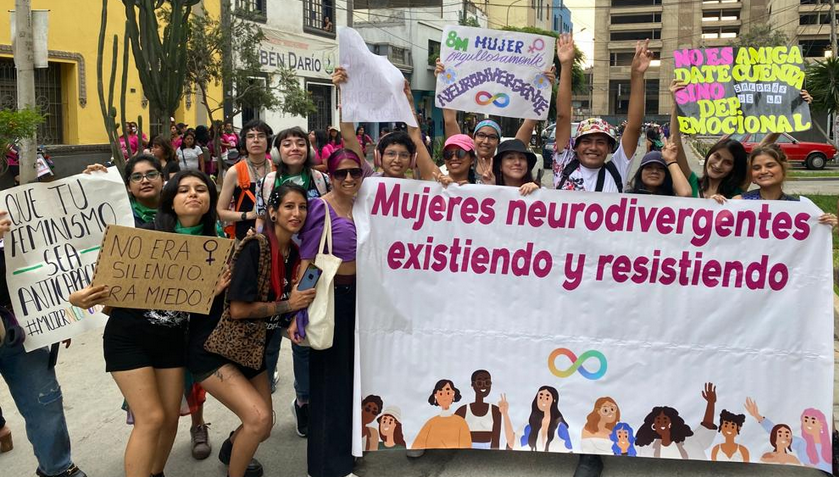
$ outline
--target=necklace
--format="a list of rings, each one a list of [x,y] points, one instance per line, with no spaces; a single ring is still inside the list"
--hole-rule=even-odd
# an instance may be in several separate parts
[[[254,182],[258,183],[262,181],[267,175],[268,171],[266,165],[267,158],[261,164],[257,165],[254,164],[249,157],[246,160],[251,176],[255,178]],[[259,169],[262,169],[263,172],[260,176]]]
[[[343,211],[338,207],[337,206],[337,201],[332,200],[334,201],[330,201],[330,205],[331,204],[333,209],[339,216],[347,219],[351,221],[353,220],[352,211],[352,205],[350,205],[349,210],[348,212]]]

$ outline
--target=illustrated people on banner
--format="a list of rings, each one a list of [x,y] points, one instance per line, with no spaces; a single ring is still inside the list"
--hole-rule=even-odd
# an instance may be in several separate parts
[[[447,379],[442,379],[436,383],[432,392],[428,399],[430,405],[440,407],[440,413],[427,421],[419,431],[412,445],[412,449],[447,448],[472,448],[471,432],[467,422],[463,417],[454,413],[452,407],[453,403],[461,401],[461,394],[452,381]]]
[[[485,370],[476,370],[471,377],[471,386],[475,393],[475,401],[461,406],[454,413],[465,420],[471,432],[472,448],[493,449],[499,449],[502,421],[499,406],[485,402],[492,389],[492,379],[490,373]]]
[[[134,416],[131,445],[127,447],[125,455],[125,471],[127,477],[161,476],[176,436],[180,406],[184,391],[185,343],[184,337],[189,316],[184,312],[128,309],[115,307],[110,310],[110,317],[103,334],[106,368],[118,385]],[[197,171],[181,171],[163,188],[159,202],[159,209],[149,227],[159,231],[195,235],[216,236],[216,217],[214,211],[216,199],[215,186],[205,174]],[[127,182],[141,185],[129,189],[133,195],[136,190],[142,191],[147,182],[151,182],[149,175],[160,171],[160,166],[151,158],[140,156],[130,161],[126,168]],[[70,295],[69,302],[75,306],[85,309],[99,304],[109,296],[108,286],[88,286]],[[230,277],[225,276],[216,288],[216,296],[221,295]],[[153,419],[158,415],[165,416],[162,420]]]
[[[384,408],[381,414],[377,419],[379,426],[379,433],[380,439],[377,450],[402,449],[407,448],[402,425],[401,409],[394,406],[389,406]]]
[[[620,410],[617,404],[613,398],[607,396],[596,399],[592,410],[586,418],[586,423],[581,432],[581,451],[585,453],[600,454],[607,454],[611,452],[614,444],[611,438],[612,432],[615,426],[621,417]]]
[[[794,463],[792,459],[827,472],[832,472],[830,428],[824,414],[819,410],[812,408],[805,409],[801,416],[801,436],[794,436],[789,426],[782,424],[777,425],[770,419],[760,414],[758,406],[752,398],[747,398],[745,405],[747,411],[761,426],[770,436],[770,442],[775,451],[765,454],[761,458],[761,462]],[[790,449],[795,451],[796,458],[788,453]]]
[[[716,426],[713,422],[716,397],[716,388],[711,382],[706,384],[701,394],[706,403],[705,413],[701,425],[694,429],[687,425],[676,409],[666,406],[658,406],[653,408],[637,431],[635,444],[639,447],[644,447],[644,456],[659,458],[680,459],[705,459],[705,450],[709,447],[716,435]]]
[[[654,151],[646,153],[642,159],[638,169],[629,184],[629,189],[625,192],[635,194],[642,194],[689,197],[692,195],[691,187],[680,167],[677,160],[677,145],[665,139],[662,151]]]
[[[611,450],[614,455],[619,456],[625,456],[634,457],[638,454],[635,448],[635,436],[632,428],[627,422],[618,422],[615,425],[610,434],[610,440],[612,444]]]
[[[634,56],[631,66],[630,96],[626,129],[618,142],[612,126],[604,120],[597,118],[586,119],[579,123],[573,144],[571,140],[571,112],[572,86],[571,71],[575,55],[574,41],[570,35],[562,35],[557,41],[557,56],[562,66],[557,96],[556,140],[557,152],[554,157],[554,184],[557,189],[614,192],[623,192],[639,141],[644,113],[645,82],[644,76],[652,61],[653,54],[649,47],[649,40],[636,43]],[[606,160],[610,152],[612,156],[611,161]]]
[[[745,415],[741,414],[734,414],[727,410],[723,409],[720,414],[720,423],[718,432],[724,437],[725,441],[713,447],[711,454],[711,460],[716,461],[739,462],[749,462],[750,456],[748,448],[736,442],[736,438],[739,436],[745,421]]]
[[[376,427],[370,426],[378,417],[383,407],[383,402],[380,396],[373,395],[369,395],[362,400],[362,427],[361,431],[362,437],[362,445],[363,451],[370,451],[377,450],[380,436]]]
[[[513,431],[514,427],[509,416],[509,405],[506,400],[506,396],[502,396],[502,401],[499,406],[503,419],[506,439],[508,449],[520,449],[544,452],[572,452],[572,444],[570,438],[568,425],[559,409],[559,393],[556,388],[549,386],[541,386],[531,404],[531,412],[527,423],[523,426],[518,434]]]

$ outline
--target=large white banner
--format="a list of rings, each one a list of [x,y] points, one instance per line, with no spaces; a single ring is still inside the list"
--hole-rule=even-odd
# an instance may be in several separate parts
[[[114,224],[134,227],[134,222],[124,183],[116,167],[111,167],[106,174],[81,174],[53,182],[27,184],[0,192],[0,208],[6,210],[12,222],[11,231],[4,236],[4,251],[6,266],[6,277],[16,318],[26,335],[23,347],[29,351],[61,341],[104,324],[107,318],[101,311],[101,306],[85,310],[70,305],[67,299],[71,293],[88,285],[92,279],[99,248],[107,225]]]
[[[437,107],[509,117],[545,120],[549,112],[552,90],[551,80],[543,73],[552,67],[555,43],[552,37],[515,32],[450,25],[445,27],[441,41],[440,57],[445,69],[437,78],[435,103]]]
[[[829,471],[833,372],[831,229],[816,222],[821,212],[811,202],[730,201],[723,206],[707,200],[541,190],[521,198],[516,188],[483,186],[441,187],[426,181],[365,180],[354,209],[358,235],[358,351],[357,411],[355,451],[396,448],[489,448],[672,458],[804,464]]]

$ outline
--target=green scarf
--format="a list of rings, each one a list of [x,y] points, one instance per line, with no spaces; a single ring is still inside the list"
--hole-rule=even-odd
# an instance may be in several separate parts
[[[149,223],[153,221],[157,213],[158,208],[150,208],[145,206],[136,200],[131,200],[130,204],[134,214],[137,217],[145,223]]]
[[[291,182],[295,184],[300,185],[305,190],[309,190],[311,180],[311,176],[308,169],[304,167],[304,169],[300,174],[288,175],[284,175],[280,176],[279,173],[276,177],[275,186],[276,187],[287,182]]]
[[[190,227],[183,227],[178,221],[175,227],[175,232],[180,234],[184,234],[198,236],[202,235],[204,225],[200,223],[198,225]]]

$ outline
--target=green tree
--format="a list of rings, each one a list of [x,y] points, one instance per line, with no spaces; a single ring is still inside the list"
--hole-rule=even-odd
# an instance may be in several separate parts
[[[18,140],[24,138],[29,138],[35,136],[38,126],[43,122],[45,118],[33,108],[29,109],[15,110],[10,109],[0,110],[0,174],[4,174],[8,170],[8,165],[6,161],[6,155],[14,143]]]
[[[316,108],[307,91],[301,87],[295,71],[290,66],[280,67],[275,73],[265,74],[259,59],[259,46],[266,37],[258,25],[239,13],[233,15],[228,25],[222,25],[221,19],[212,17],[205,9],[201,15],[192,15],[191,20],[185,80],[196,87],[201,93],[201,100],[213,125],[230,121],[246,108],[263,108],[303,117],[316,113]],[[226,84],[233,85],[232,91],[225,92],[225,98],[210,98],[208,89],[211,85],[218,86]],[[215,150],[220,151],[220,134],[215,134]],[[233,108],[225,114],[224,103],[232,104]],[[225,55],[232,57],[233,62],[225,61]]]
[[[806,77],[807,85],[807,89],[813,98],[811,105],[811,109],[828,113],[835,117],[839,112],[839,58],[828,58],[824,60],[818,60],[808,66]],[[829,140],[829,135],[818,122],[813,121],[813,125]],[[836,137],[832,142],[836,145]]]
[[[729,46],[738,47],[782,46],[789,44],[789,40],[786,34],[769,23],[752,23],[747,32],[742,34],[729,42]]]

